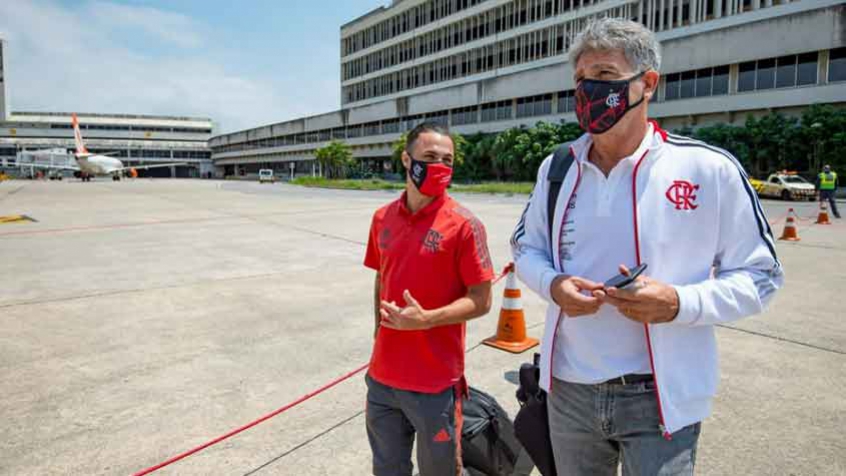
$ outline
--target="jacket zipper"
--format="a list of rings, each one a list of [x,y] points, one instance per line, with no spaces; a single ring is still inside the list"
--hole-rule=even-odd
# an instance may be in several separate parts
[[[667,441],[669,441],[673,438],[666,428],[658,382],[658,377],[655,369],[649,324],[644,324],[644,326],[651,369],[655,383],[655,391],[660,422],[660,430]],[[649,152],[648,149],[638,161],[634,169],[632,183],[632,201],[634,225],[634,231],[636,258],[637,266],[641,265],[641,259],[639,238],[637,196],[637,176],[641,163]]]
[[[574,161],[578,172],[575,185],[565,205],[565,209],[562,217],[561,228],[559,231],[559,238],[558,245],[560,249],[560,246],[562,234],[566,224],[566,219],[570,209],[570,204],[580,184],[581,178],[581,166],[578,161]],[[553,373],[553,365],[555,353],[555,346],[557,339],[557,334],[563,315],[563,311],[559,311],[559,315],[557,319],[552,338],[552,343],[550,356],[549,373],[549,394],[551,394]],[[554,257],[554,248],[552,248],[555,242],[552,236],[550,236],[551,248],[551,257]],[[571,154],[575,155],[571,145],[570,150]],[[559,266],[561,261],[559,255]],[[549,218],[554,220],[554,216]]]

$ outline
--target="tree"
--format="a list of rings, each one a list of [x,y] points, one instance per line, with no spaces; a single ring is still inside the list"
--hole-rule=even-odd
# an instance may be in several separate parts
[[[571,123],[553,123],[539,122],[532,128],[520,127],[507,130],[497,136],[494,147],[494,158],[493,162],[496,178],[500,179],[524,181],[534,181],[539,167],[543,160],[553,152],[559,145],[570,142],[576,139],[583,133],[577,124]]]
[[[496,134],[488,134],[479,133],[463,137],[465,143],[462,150],[464,160],[462,165],[456,169],[455,177],[459,180],[480,181],[488,179],[494,176],[493,166],[494,150],[494,146],[496,138]]]
[[[320,148],[315,151],[315,156],[323,171],[325,178],[346,178],[349,171],[355,164],[350,147],[345,143],[338,141],[333,141],[325,146]]]
[[[750,156],[750,148],[748,144],[748,135],[746,129],[742,127],[723,124],[715,124],[717,125],[703,127],[695,130],[688,128],[677,133],[688,136],[726,150],[738,159],[745,169],[750,170],[751,161]]]
[[[829,164],[836,170],[846,170],[846,110],[828,105],[811,105],[803,114],[800,122],[810,149],[809,171],[814,174],[818,173],[824,164]]]

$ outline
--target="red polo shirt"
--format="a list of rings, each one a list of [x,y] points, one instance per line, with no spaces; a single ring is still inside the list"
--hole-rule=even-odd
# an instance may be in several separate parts
[[[414,214],[408,211],[404,194],[399,199],[378,210],[373,217],[364,265],[380,273],[381,299],[406,307],[402,293],[407,289],[424,309],[435,309],[448,305],[467,294],[468,287],[492,280],[494,276],[484,227],[476,217],[445,194]],[[370,377],[385,385],[399,389],[427,393],[438,393],[458,383],[464,374],[464,354],[465,324],[454,324],[416,331],[402,331],[381,327],[377,334],[369,369]]]

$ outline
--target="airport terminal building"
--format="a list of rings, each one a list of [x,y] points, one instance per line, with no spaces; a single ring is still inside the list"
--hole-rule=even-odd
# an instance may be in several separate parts
[[[228,175],[254,174],[262,167],[287,175],[292,168],[300,175],[314,171],[314,150],[337,138],[351,145],[354,155],[377,169],[392,155],[391,144],[404,132],[425,120],[441,122],[460,133],[495,132],[540,121],[575,121],[572,70],[566,54],[575,37],[592,18],[609,16],[633,19],[656,31],[663,47],[662,81],[650,113],[667,129],[724,123],[742,123],[748,114],[761,115],[772,111],[796,115],[813,102],[846,106],[846,7],[841,0],[395,0],[341,27],[341,108],[336,111],[212,137],[209,142],[214,165]]]
[[[97,114],[78,112],[80,127],[87,147],[91,153],[108,153],[128,166],[172,162],[187,163],[187,166],[144,170],[139,171],[140,176],[174,177],[196,177],[205,176],[214,170],[207,143],[213,132],[213,121],[207,118],[180,117],[147,115]],[[17,161],[23,162],[27,152],[48,149],[75,150],[74,139],[70,112],[26,112],[9,110],[7,85],[8,57],[4,50],[7,44],[0,38],[0,168],[13,172],[20,171]]]

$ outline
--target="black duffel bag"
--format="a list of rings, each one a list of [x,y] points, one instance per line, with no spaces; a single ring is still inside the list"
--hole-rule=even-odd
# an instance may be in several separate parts
[[[469,475],[476,476],[528,476],[534,467],[528,455],[515,436],[513,424],[507,413],[492,396],[470,386],[469,397],[463,401],[462,454],[463,465]]]
[[[556,476],[556,469],[553,457],[551,440],[549,430],[547,402],[547,393],[539,386],[539,354],[535,354],[533,364],[526,363],[521,366],[519,374],[520,386],[517,391],[517,398],[521,406],[515,418],[514,427],[516,437],[529,454],[543,476]]]

